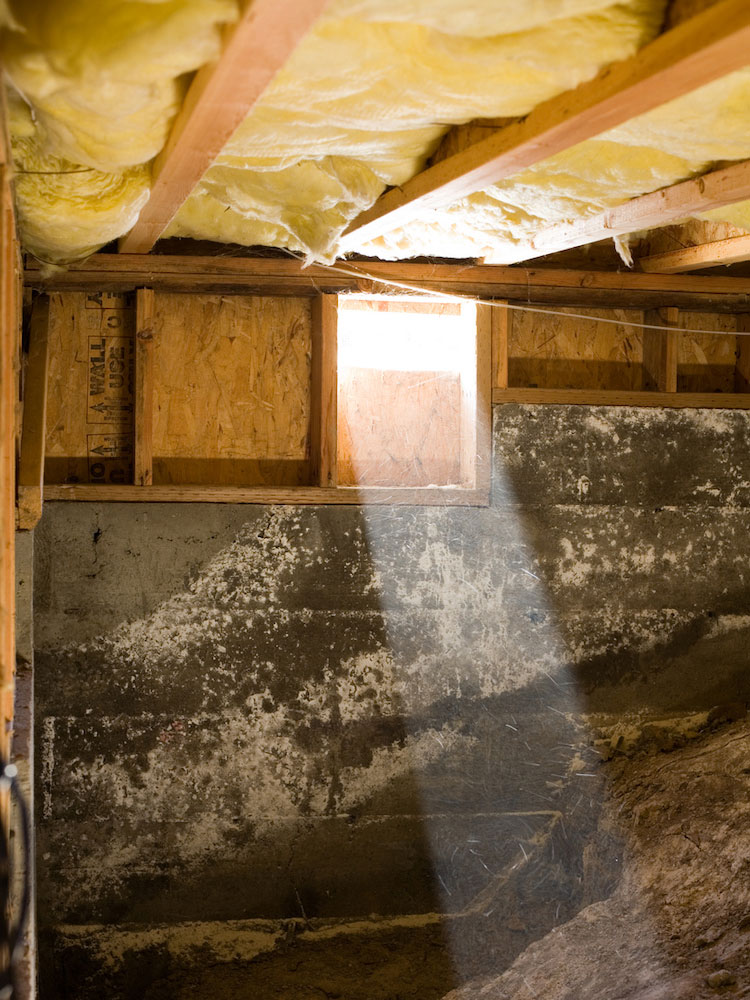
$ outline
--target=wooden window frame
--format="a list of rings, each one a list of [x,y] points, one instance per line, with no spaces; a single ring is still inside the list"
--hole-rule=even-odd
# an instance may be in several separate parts
[[[153,413],[154,399],[153,346],[159,332],[154,329],[154,289],[137,288],[136,307],[134,397],[134,482],[130,484],[95,483],[45,484],[44,499],[107,502],[203,502],[277,504],[304,504],[485,506],[489,504],[491,433],[491,308],[477,306],[476,343],[476,386],[467,396],[475,401],[475,416],[470,444],[463,446],[462,466],[474,465],[471,485],[436,487],[339,486],[337,479],[337,293],[318,293],[312,303],[310,457],[312,486],[237,486],[202,484],[153,484]]]

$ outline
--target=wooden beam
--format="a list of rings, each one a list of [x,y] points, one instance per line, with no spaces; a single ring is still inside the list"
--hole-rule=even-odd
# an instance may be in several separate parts
[[[16,471],[18,381],[18,364],[20,333],[20,258],[17,241],[11,184],[12,170],[6,159],[6,149],[4,103],[0,96],[0,145],[3,151],[0,155],[0,756],[7,761],[10,757],[13,710],[15,664],[15,571]],[[7,792],[0,795],[0,822],[7,828],[9,818]]]
[[[313,300],[312,309],[311,421],[310,438],[312,477],[317,486],[334,489],[338,483],[337,458],[337,350],[338,296],[329,294],[320,294]]]
[[[509,264],[527,260],[609,238],[664,226],[704,212],[734,204],[750,197],[750,161],[742,161],[727,167],[630,200],[589,218],[547,228],[531,241],[513,248],[502,255],[502,263]]]
[[[155,332],[154,320],[155,296],[153,289],[144,288],[138,290],[136,301],[135,370],[134,403],[134,483],[139,486],[150,486],[153,481],[153,415],[154,400],[153,351]]]
[[[675,250],[642,257],[637,260],[637,266],[646,273],[664,273],[671,274],[731,264],[750,260],[750,233],[700,245],[690,246]]]
[[[669,308],[663,310],[649,311],[644,317],[644,323],[649,324],[671,326],[671,330],[663,330],[643,329],[643,348],[644,390],[657,390],[662,393],[677,392],[677,366],[679,309]]]
[[[750,312],[750,279],[720,276],[655,275],[630,272],[579,271],[544,268],[533,269],[487,265],[425,264],[412,262],[345,264],[346,273],[320,265],[305,268],[299,261],[284,259],[116,255],[96,254],[84,262],[50,274],[43,274],[35,262],[26,266],[27,285],[40,290],[130,291],[146,285],[157,290],[203,293],[315,296],[322,292],[376,292],[393,291],[388,281],[406,282],[434,292],[505,299],[517,303],[544,305],[577,305],[595,308],[657,308],[673,305],[686,310],[720,312]]]
[[[750,59],[750,5],[744,0],[725,0],[661,35],[631,58],[604,68],[595,78],[538,106],[528,116],[420,173],[400,187],[392,188],[349,226],[339,246],[345,252],[411,221],[421,211],[442,207],[488,187],[585,140],[589,139],[746,65]]]
[[[450,487],[401,488],[379,487],[341,487],[334,489],[311,487],[247,487],[188,485],[159,486],[87,485],[46,485],[44,493],[45,501],[128,502],[149,502],[192,503],[205,502],[310,505],[325,504],[348,505],[430,505],[487,506],[489,501],[488,490]]]
[[[735,375],[735,391],[739,393],[750,393],[750,316],[742,315],[737,317],[737,328],[738,332],[737,341]]]
[[[41,518],[44,478],[44,459],[45,455],[47,392],[49,360],[49,300],[47,296],[39,296],[34,303],[30,326],[29,351],[24,380],[23,420],[21,450],[17,476],[18,506],[17,527],[22,530],[32,530]]]
[[[507,315],[507,310],[480,304],[477,308],[477,322],[475,344],[475,359],[473,368],[474,382],[474,390],[472,394],[473,412],[472,454],[470,467],[473,475],[469,484],[477,489],[489,491],[491,475],[492,431],[493,333],[495,314]]]
[[[222,150],[234,132],[257,102],[328,4],[329,0],[252,0],[236,25],[225,30],[222,53],[217,62],[204,66],[195,76],[173,125],[166,144],[153,163],[150,197],[133,229],[121,242],[120,249],[126,253],[146,252],[151,249],[200,179]]]
[[[511,403],[534,404],[599,405],[649,407],[750,409],[750,394],[697,393],[602,390],[573,390],[511,388],[493,391],[493,404]]]
[[[493,306],[491,319],[492,325],[492,388],[504,389],[508,387],[508,361],[510,322],[511,323],[510,310]]]

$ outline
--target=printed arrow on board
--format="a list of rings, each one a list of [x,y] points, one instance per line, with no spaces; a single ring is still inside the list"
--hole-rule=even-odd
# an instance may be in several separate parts
[[[117,411],[126,412],[132,412],[132,403],[120,403],[114,402],[112,403],[102,402],[90,407],[93,410],[100,413]]]
[[[91,454],[117,456],[121,456],[125,450],[122,446],[106,446],[102,445],[91,449]]]

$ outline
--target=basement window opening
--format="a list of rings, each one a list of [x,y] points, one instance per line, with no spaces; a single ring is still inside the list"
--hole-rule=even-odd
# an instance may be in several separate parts
[[[337,458],[339,487],[451,487],[474,490],[478,484],[478,384],[477,373],[478,313],[476,303],[397,297],[353,295],[339,298],[337,357]]]

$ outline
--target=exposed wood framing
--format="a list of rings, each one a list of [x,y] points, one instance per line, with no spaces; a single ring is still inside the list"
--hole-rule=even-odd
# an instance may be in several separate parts
[[[504,389],[508,387],[508,358],[510,313],[508,309],[501,308],[497,306],[492,308],[491,318],[492,328],[492,388]]]
[[[338,296],[330,294],[320,294],[313,301],[312,322],[311,407],[311,428],[310,432],[312,473],[313,479],[320,487],[334,488],[338,485],[337,458],[337,313]]]
[[[155,295],[151,288],[138,289],[136,305],[135,368],[134,404],[134,483],[140,486],[150,486],[153,481],[153,434],[154,380],[153,371],[154,315]]]
[[[493,313],[507,314],[507,310],[480,304],[477,308],[476,359],[473,371],[475,384],[475,390],[465,403],[467,411],[462,420],[462,435],[464,420],[472,429],[470,440],[466,446],[467,453],[463,463],[471,478],[469,484],[480,490],[489,491],[490,485],[492,447],[491,443],[492,401]]]
[[[314,504],[341,504],[487,506],[489,498],[486,490],[469,490],[450,487],[411,488],[370,487],[366,488],[274,487],[184,486],[154,486],[150,487],[99,485],[47,485],[45,489],[45,500],[140,502],[148,501],[167,502],[206,502],[307,505]]]
[[[49,364],[49,300],[47,296],[39,296],[35,301],[31,317],[28,358],[24,380],[23,424],[20,459],[18,466],[18,506],[17,527],[22,530],[32,530],[41,518],[44,474],[48,372]]]
[[[140,253],[150,250],[195,186],[323,11],[329,0],[254,0],[247,7],[238,24],[226,30],[221,57],[216,63],[206,65],[195,76],[173,125],[167,143],[153,163],[151,195],[136,224],[120,245],[121,252]]]
[[[735,373],[735,391],[739,393],[750,393],[750,316],[738,316],[738,331],[746,335],[737,337],[737,349]]]
[[[283,259],[117,255],[97,254],[64,270],[44,276],[36,263],[27,264],[26,284],[40,290],[130,291],[145,285],[155,289],[195,293],[217,292],[241,294],[315,296],[321,292],[357,292],[374,293],[389,290],[388,280],[412,283],[430,291],[506,299],[516,303],[624,308],[657,308],[673,306],[688,310],[733,313],[750,312],[750,279],[719,276],[658,275],[626,272],[580,271],[475,265],[370,262],[345,266],[355,272],[354,276],[321,266],[303,267],[299,261]]]
[[[750,260],[750,233],[704,244],[689,246],[676,250],[659,253],[639,258],[637,262],[639,268],[645,272],[671,274],[731,264]]]
[[[20,259],[16,233],[12,191],[12,170],[5,121],[4,93],[0,87],[0,757],[9,760],[13,713],[15,658],[15,508],[16,486],[15,472],[17,440],[18,364],[20,321]],[[0,821],[8,825],[7,793],[0,796]]]
[[[668,393],[677,391],[677,367],[679,310],[672,308],[645,313],[644,321],[648,324],[671,326],[673,330],[663,330],[643,329],[643,361],[644,389]]]
[[[663,34],[631,58],[605,68],[594,79],[539,105],[528,116],[425,170],[400,187],[389,189],[372,207],[353,221],[340,243],[344,252],[412,220],[420,211],[444,206],[487,187],[528,167],[746,65],[750,57],[750,7],[745,0],[725,0]]]
[[[667,225],[691,216],[729,205],[750,198],[750,161],[743,161],[727,167],[630,200],[596,215],[573,223],[548,227],[529,243],[520,245],[503,256],[503,264],[510,264],[562,251],[611,237],[620,236]]]
[[[705,408],[750,409],[750,394],[646,392],[609,390],[568,390],[525,388],[502,389],[493,390],[493,404],[511,403],[584,405],[603,405],[645,407]]]

